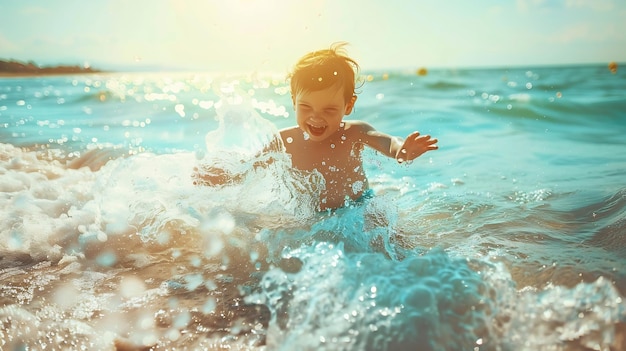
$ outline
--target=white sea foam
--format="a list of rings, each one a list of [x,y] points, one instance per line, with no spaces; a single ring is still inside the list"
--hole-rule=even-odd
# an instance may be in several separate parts
[[[0,88],[1,140],[24,148],[0,143],[0,325],[0,349],[57,348],[113,349],[116,343],[132,350],[152,345],[162,349],[268,348],[343,349],[347,348],[509,350],[617,349],[623,337],[624,299],[616,289],[623,289],[623,184],[622,81],[615,74],[603,79],[596,69],[550,70],[533,80],[531,91],[522,86],[529,79],[512,77],[518,85],[505,85],[498,70],[464,71],[447,78],[434,71],[427,77],[400,75],[364,86],[355,114],[389,133],[402,136],[408,128],[417,128],[441,139],[441,150],[408,166],[365,152],[364,169],[377,196],[332,212],[317,213],[315,199],[321,185],[319,175],[293,171],[272,123],[262,120],[258,113],[280,126],[293,122],[282,117],[291,107],[287,86],[245,81],[222,85],[199,74],[192,78],[137,75],[132,81],[119,75],[88,79],[56,77],[4,80]],[[237,177],[223,184],[192,184],[216,167]],[[386,99],[396,95],[398,104],[378,105],[375,95],[383,92]],[[258,101],[237,98],[238,84]],[[465,88],[485,94],[478,102],[464,93]],[[553,119],[516,118],[539,112]],[[430,85],[428,81],[444,79],[443,90]],[[496,109],[505,99],[514,109]]]

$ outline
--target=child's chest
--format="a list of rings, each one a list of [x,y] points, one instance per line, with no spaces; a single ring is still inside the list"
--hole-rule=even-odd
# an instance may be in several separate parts
[[[316,170],[321,173],[328,179],[328,176],[334,178],[340,175],[348,176],[355,173],[358,174],[362,173],[361,150],[361,146],[346,142],[342,142],[334,143],[330,142],[326,144],[314,145],[306,145],[306,143],[299,148],[291,150],[288,147],[287,152],[292,155],[292,163],[294,167],[302,170],[311,171]]]

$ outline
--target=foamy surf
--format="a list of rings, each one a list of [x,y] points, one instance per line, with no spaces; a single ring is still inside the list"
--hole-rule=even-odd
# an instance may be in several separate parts
[[[292,122],[283,120],[290,102],[284,85],[241,79],[231,87],[201,77],[133,77],[51,78],[48,82],[8,80],[0,95],[2,119],[0,154],[0,322],[0,349],[17,349],[263,349],[344,350],[362,349],[475,350],[621,350],[625,344],[623,226],[624,201],[621,123],[603,127],[599,120],[620,119],[618,84],[611,81],[584,105],[571,99],[586,81],[569,84],[558,83],[580,71],[549,69],[532,75],[511,73],[504,83],[497,71],[465,71],[445,76],[431,70],[428,77],[398,74],[366,84],[355,114],[397,135],[414,123],[440,137],[442,149],[432,157],[405,167],[366,152],[364,162],[376,197],[332,212],[317,213],[315,193],[320,189],[319,175],[294,172],[273,126]],[[207,184],[208,174],[219,177],[218,169],[229,174],[227,184]],[[44,98],[67,84],[74,94]],[[529,99],[516,99],[514,94],[527,94]]]

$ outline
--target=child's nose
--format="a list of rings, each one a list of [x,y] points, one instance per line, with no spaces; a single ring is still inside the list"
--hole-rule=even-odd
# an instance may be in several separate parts
[[[323,114],[319,111],[312,111],[311,115],[311,119],[317,121],[321,121],[323,120],[322,115]]]

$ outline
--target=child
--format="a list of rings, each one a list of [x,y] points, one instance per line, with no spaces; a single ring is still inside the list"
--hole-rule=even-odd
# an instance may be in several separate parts
[[[361,154],[365,146],[371,147],[389,157],[395,158],[399,163],[412,160],[428,151],[437,149],[437,140],[414,131],[404,140],[377,131],[370,125],[362,121],[343,121],[343,117],[351,113],[357,98],[355,94],[355,78],[359,68],[356,62],[343,54],[343,44],[338,44],[329,49],[312,52],[301,58],[296,64],[290,78],[292,99],[296,115],[297,126],[281,130],[280,135],[286,151],[291,157],[292,166],[299,170],[311,172],[317,170],[325,179],[325,188],[321,193],[320,210],[335,209],[344,206],[351,200],[357,200],[369,193],[369,187],[362,163]],[[195,170],[194,185],[217,185],[229,183],[236,183],[242,180],[242,174],[234,175],[209,165]]]
[[[399,163],[412,160],[428,151],[437,149],[437,139],[413,131],[405,140],[376,131],[372,126],[362,121],[343,121],[344,116],[349,115],[352,111],[357,98],[355,94],[355,76],[360,68],[354,60],[344,55],[343,50],[344,44],[337,44],[328,49],[312,52],[301,58],[296,64],[290,76],[291,93],[296,116],[297,126],[281,130],[280,134],[287,153],[291,155],[293,167],[306,171],[316,170],[322,174],[325,180],[325,188],[320,199],[320,210],[334,209],[344,206],[347,201],[360,199],[368,190],[368,181],[363,169],[361,154],[366,145],[389,157],[395,158]]]

